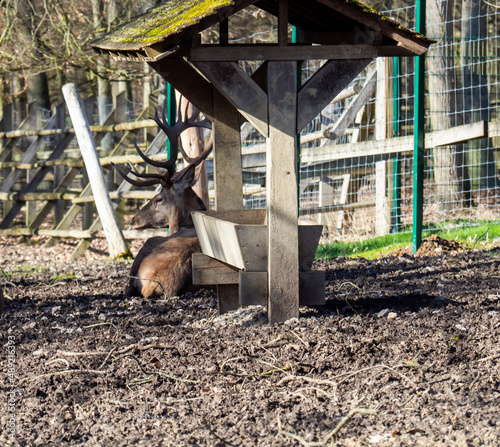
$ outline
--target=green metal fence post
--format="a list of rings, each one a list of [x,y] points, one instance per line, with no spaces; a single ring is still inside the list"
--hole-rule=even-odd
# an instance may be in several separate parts
[[[423,198],[424,156],[424,132],[425,72],[425,55],[415,57],[415,89],[414,112],[414,155],[413,180],[413,254],[417,251],[421,244],[422,240],[423,212]],[[425,35],[425,20],[426,0],[417,0],[416,5],[416,31]]]
[[[398,153],[393,159],[393,229],[393,233],[399,233],[401,222],[401,158]],[[400,57],[394,57],[393,60],[393,136],[395,137],[400,136],[400,89],[401,85],[400,72]]]
[[[166,98],[167,103],[166,105],[167,121],[170,126],[174,125],[176,121],[176,103],[175,90],[173,86],[169,83],[167,83],[167,87]],[[170,140],[167,139],[167,155],[170,156]]]

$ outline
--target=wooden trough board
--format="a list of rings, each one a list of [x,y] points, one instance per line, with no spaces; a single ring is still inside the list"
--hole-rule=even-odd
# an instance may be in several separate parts
[[[198,285],[222,285],[235,284],[239,285],[239,304],[242,306],[259,304],[268,305],[267,242],[266,209],[256,210],[192,212],[192,215],[203,253],[193,255],[193,284]],[[322,229],[321,225],[312,224],[307,221],[300,221],[299,226],[299,305],[321,305],[325,303],[325,276],[324,271],[311,271]]]

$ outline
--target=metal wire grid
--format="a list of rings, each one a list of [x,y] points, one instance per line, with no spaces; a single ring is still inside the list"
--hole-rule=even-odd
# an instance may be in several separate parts
[[[301,216],[316,220],[324,225],[324,240],[354,240],[393,232],[408,232],[412,231],[413,181],[413,156],[411,150],[389,157],[374,155],[339,159],[334,156],[336,145],[378,139],[376,125],[381,120],[376,90],[358,112],[355,120],[335,129],[340,138],[333,138],[327,133],[351,104],[354,96],[332,103],[301,132],[300,208]],[[465,12],[463,2],[437,0],[440,14],[427,14],[428,37],[437,40],[427,54],[426,132],[433,132],[480,121],[497,122],[499,54],[498,35],[499,5],[484,2],[482,8]],[[465,143],[425,149],[424,226],[429,227],[451,228],[459,225],[476,225],[485,221],[498,222],[499,212],[496,136],[471,140]],[[385,99],[385,137],[412,137],[414,116],[414,58],[391,59],[377,67],[377,84],[386,84]],[[258,185],[246,185],[245,207],[265,207],[265,188]],[[414,27],[415,5],[383,12],[410,28]],[[244,133],[244,145],[251,148],[261,146],[266,142],[254,131]],[[306,81],[319,67],[322,61],[310,61],[302,67],[302,82]],[[348,88],[364,87],[374,63],[361,73]],[[329,160],[324,156],[330,146],[333,159]],[[380,195],[381,187],[386,189],[382,199]],[[317,153],[317,160],[313,161],[314,149]],[[381,175],[386,178],[380,187]],[[255,169],[265,171],[264,166]]]

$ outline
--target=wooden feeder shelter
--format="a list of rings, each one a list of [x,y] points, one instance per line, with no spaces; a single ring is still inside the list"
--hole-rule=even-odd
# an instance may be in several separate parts
[[[281,322],[299,315],[299,304],[320,304],[324,302],[324,272],[310,271],[321,232],[321,225],[299,225],[297,193],[298,176],[296,135],[327,105],[375,58],[381,56],[416,56],[425,53],[432,41],[403,27],[360,2],[352,0],[169,0],[133,19],[92,43],[94,50],[120,60],[141,60],[146,62],[207,116],[213,122],[215,198],[217,210],[193,215],[204,254],[193,259],[194,282],[218,284],[219,312],[250,304],[267,304],[270,322]],[[267,140],[267,210],[243,210],[240,126],[247,119]],[[232,44],[228,42],[229,17],[252,5],[278,17],[277,44]],[[297,67],[303,60],[324,60],[325,64],[306,82],[298,87]],[[219,43],[202,45],[200,32],[217,24],[219,28]],[[246,60],[262,61],[261,66],[249,76],[237,62]],[[298,28],[298,42],[290,43],[289,24]]]

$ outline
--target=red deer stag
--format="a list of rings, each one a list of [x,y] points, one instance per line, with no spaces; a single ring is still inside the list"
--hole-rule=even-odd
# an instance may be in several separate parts
[[[168,228],[169,233],[167,237],[154,237],[146,241],[137,256],[131,268],[129,284],[125,292],[125,297],[141,295],[145,297],[156,296],[171,296],[185,292],[192,286],[191,271],[191,255],[201,250],[196,232],[191,216],[191,211],[207,210],[205,205],[199,196],[191,188],[197,179],[197,168],[212,150],[212,138],[204,150],[197,157],[192,158],[187,155],[179,141],[180,134],[189,127],[211,128],[208,120],[196,121],[200,112],[196,112],[187,119],[187,107],[183,119],[171,126],[156,111],[154,119],[159,127],[163,130],[170,142],[170,155],[168,161],[155,161],[145,156],[134,142],[137,152],[145,162],[156,167],[158,173],[147,174],[138,172],[133,167],[129,166],[127,171],[139,179],[133,179],[115,166],[124,179],[133,185],[141,187],[161,184],[163,189],[134,216],[131,224],[134,229],[161,228]],[[187,165],[179,172],[174,171],[179,149]],[[176,114],[180,117],[180,108]]]

